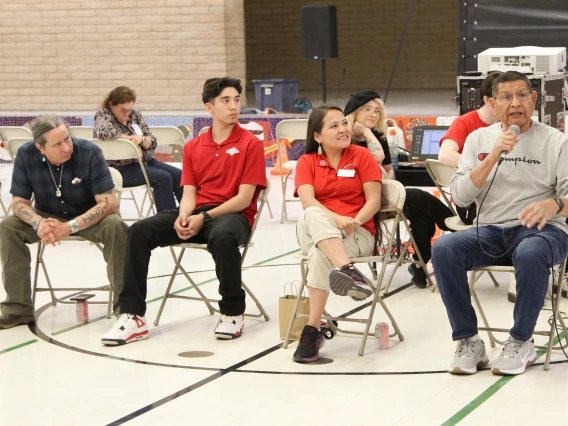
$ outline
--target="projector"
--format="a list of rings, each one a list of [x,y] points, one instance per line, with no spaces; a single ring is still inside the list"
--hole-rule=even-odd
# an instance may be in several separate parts
[[[544,74],[562,72],[566,65],[566,47],[547,47],[523,46],[510,48],[490,48],[478,54],[478,70],[485,74],[492,71],[516,71],[527,74]]]

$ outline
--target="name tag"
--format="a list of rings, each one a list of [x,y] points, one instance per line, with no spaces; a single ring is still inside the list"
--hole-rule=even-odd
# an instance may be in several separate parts
[[[340,169],[339,171],[338,169],[337,176],[340,177],[354,177],[355,175],[355,170],[353,169]]]
[[[137,124],[132,124],[132,127],[135,133],[140,136],[143,136],[143,133],[140,128]]]

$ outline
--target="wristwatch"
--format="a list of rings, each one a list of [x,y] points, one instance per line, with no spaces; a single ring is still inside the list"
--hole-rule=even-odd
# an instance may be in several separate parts
[[[212,219],[208,212],[206,211],[201,211],[203,212],[199,212],[204,216],[203,223],[207,223],[212,220]]]
[[[555,213],[558,214],[564,209],[564,203],[562,199],[560,198],[555,198],[555,200],[559,207],[558,211]]]
[[[73,219],[67,222],[70,225],[71,229],[71,233],[73,234],[79,231],[80,230],[79,225],[75,219]]]
[[[37,218],[32,224],[32,227],[34,231],[37,231],[40,223],[43,218],[41,217]]]

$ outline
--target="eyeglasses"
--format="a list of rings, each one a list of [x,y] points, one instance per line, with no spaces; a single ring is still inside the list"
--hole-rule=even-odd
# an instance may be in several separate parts
[[[381,115],[382,111],[382,109],[378,108],[374,108],[370,107],[366,106],[368,107],[362,107],[360,108],[364,113],[368,115],[372,115],[373,113],[378,116]]]
[[[133,108],[128,109],[123,107],[116,106],[115,108],[119,110],[119,112],[126,114],[130,114],[133,110]]]
[[[523,90],[518,92],[514,95],[512,93],[506,92],[503,93],[496,98],[500,101],[505,104],[512,102],[513,98],[515,95],[517,99],[522,102],[527,101],[530,97],[530,92],[526,91],[527,90]]]

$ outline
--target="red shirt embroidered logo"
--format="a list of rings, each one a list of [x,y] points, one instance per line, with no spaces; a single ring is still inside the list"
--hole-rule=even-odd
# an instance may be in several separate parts
[[[226,151],[226,153],[232,156],[241,152],[235,147],[232,148]]]
[[[326,166],[327,164],[328,163],[324,160],[320,160],[320,166]]]

